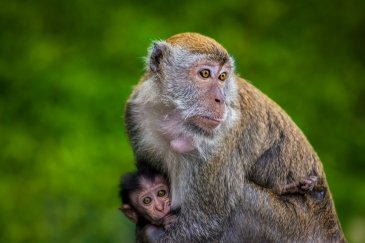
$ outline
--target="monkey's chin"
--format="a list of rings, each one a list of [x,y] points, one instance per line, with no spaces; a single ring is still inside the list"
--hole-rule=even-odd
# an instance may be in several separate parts
[[[181,153],[187,153],[193,151],[195,148],[193,140],[191,137],[179,137],[170,141],[170,145],[172,149],[176,152]]]

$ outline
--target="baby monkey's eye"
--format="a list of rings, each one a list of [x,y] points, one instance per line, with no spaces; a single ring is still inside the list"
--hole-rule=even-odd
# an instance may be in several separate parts
[[[207,78],[210,77],[210,71],[208,69],[204,69],[199,72],[200,74],[203,78]]]
[[[222,81],[226,80],[227,76],[227,72],[223,72],[219,75],[218,79]]]
[[[147,205],[151,203],[152,199],[150,197],[146,197],[144,198],[143,199],[143,204]]]
[[[158,193],[159,198],[160,197],[164,197],[166,195],[166,191],[164,190],[159,190]]]

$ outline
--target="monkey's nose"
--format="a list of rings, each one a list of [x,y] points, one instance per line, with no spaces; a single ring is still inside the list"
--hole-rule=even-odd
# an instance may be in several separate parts
[[[220,104],[224,102],[224,96],[220,88],[216,86],[213,86],[210,90],[210,98],[213,99],[216,103]]]
[[[156,210],[161,211],[163,211],[164,208],[163,203],[157,203],[155,206]]]

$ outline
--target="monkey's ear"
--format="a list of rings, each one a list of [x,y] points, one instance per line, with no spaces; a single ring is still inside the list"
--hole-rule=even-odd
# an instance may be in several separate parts
[[[134,223],[137,223],[138,219],[138,217],[137,213],[131,206],[127,204],[123,204],[119,209],[122,213]]]
[[[164,57],[165,59],[168,49],[166,43],[162,42],[154,42],[152,47],[150,50],[149,60],[148,61],[149,65],[149,69],[153,72],[157,72],[161,70],[161,62]]]

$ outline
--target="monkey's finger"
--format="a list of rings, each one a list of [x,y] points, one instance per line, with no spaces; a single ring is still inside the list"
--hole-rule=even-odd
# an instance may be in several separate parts
[[[312,190],[314,187],[314,183],[308,183],[303,185],[302,184],[301,189],[306,190]]]

